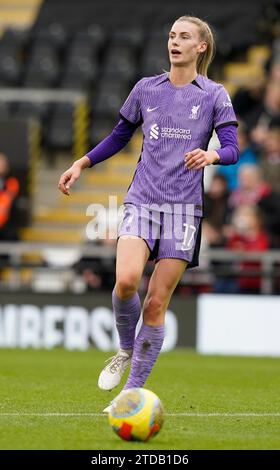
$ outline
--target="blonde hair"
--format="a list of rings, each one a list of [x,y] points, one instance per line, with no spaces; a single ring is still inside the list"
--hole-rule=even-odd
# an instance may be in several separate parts
[[[207,47],[205,51],[199,54],[197,61],[197,71],[198,73],[207,77],[208,68],[214,57],[215,53],[215,41],[213,33],[211,28],[209,24],[199,18],[191,16],[186,15],[180,17],[174,21],[188,21],[194,24],[198,27],[201,40],[207,42]]]

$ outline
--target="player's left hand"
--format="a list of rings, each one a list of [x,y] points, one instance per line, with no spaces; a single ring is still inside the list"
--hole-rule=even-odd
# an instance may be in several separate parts
[[[219,160],[219,156],[217,152],[214,150],[205,151],[199,148],[197,148],[185,154],[184,160],[185,162],[185,167],[188,169],[193,169],[198,170],[203,168],[208,165],[215,163]]]

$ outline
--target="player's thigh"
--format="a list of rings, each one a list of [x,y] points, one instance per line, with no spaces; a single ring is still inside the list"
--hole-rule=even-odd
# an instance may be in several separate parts
[[[168,305],[171,297],[183,274],[184,273],[188,263],[185,260],[173,258],[165,258],[159,260],[156,264],[153,272],[149,282],[146,300],[152,297],[157,299],[157,301],[162,303]]]
[[[122,235],[118,240],[117,246],[116,263],[116,279],[117,281],[124,278],[133,278],[136,282],[140,282],[143,272],[145,266],[150,255],[150,251],[146,243],[143,239],[136,236],[129,235],[129,236]]]

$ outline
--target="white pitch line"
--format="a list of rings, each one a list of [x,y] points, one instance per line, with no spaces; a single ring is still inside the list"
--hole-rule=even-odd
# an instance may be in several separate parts
[[[249,412],[245,413],[165,413],[165,416],[170,417],[280,417],[280,412],[272,413],[260,413]],[[0,417],[23,417],[21,416],[30,417],[105,417],[108,415],[104,413],[25,413],[16,412],[12,413],[0,413]]]

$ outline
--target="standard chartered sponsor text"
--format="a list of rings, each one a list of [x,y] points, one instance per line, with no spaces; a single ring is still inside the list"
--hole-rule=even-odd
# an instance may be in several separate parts
[[[190,129],[172,128],[167,127],[163,127],[162,129],[161,127],[161,137],[171,138],[182,139],[191,139],[191,133]]]

